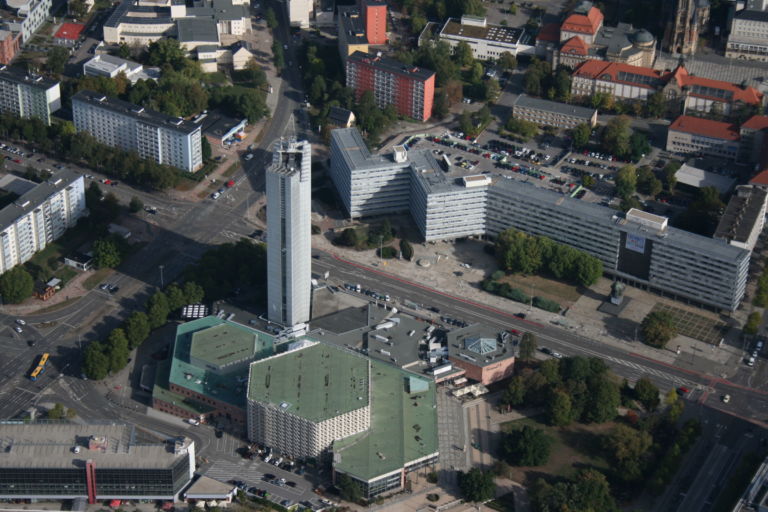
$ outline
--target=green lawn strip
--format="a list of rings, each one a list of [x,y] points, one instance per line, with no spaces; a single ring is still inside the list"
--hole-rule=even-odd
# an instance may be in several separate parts
[[[92,289],[97,285],[103,281],[113,270],[109,268],[105,268],[96,270],[93,275],[90,276],[84,280],[83,285],[84,289],[88,290]]]

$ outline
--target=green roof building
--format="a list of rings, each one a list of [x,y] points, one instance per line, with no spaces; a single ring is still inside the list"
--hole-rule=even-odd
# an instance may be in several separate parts
[[[275,352],[273,338],[267,334],[249,327],[213,316],[207,317],[178,325],[169,363],[160,366],[153,393],[153,408],[181,417],[205,420],[213,416],[222,416],[245,428],[246,422],[245,410],[248,373],[248,365],[254,360],[271,356]]]
[[[317,457],[329,449],[334,441],[366,430],[370,425],[370,361],[363,356],[320,343],[305,342],[300,348],[251,363],[248,390],[248,433],[251,440],[271,447],[280,453],[296,457]]]

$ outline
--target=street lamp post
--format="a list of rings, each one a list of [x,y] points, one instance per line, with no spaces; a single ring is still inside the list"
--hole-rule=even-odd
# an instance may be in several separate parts
[[[164,277],[163,275],[164,265],[159,265],[160,274],[161,288],[164,288]]]

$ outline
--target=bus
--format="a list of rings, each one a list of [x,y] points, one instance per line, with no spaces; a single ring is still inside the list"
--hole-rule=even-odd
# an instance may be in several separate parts
[[[40,358],[39,362],[35,368],[31,373],[29,377],[32,381],[36,381],[38,377],[44,373],[48,363],[49,355],[48,353],[44,353]]]

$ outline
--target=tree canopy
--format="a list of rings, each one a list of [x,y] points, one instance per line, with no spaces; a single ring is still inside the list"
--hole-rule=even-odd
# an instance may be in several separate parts
[[[641,321],[640,330],[641,339],[644,343],[657,348],[664,348],[670,339],[677,335],[677,329],[674,318],[671,313],[664,311],[652,311]]]
[[[31,275],[23,266],[18,265],[0,275],[0,294],[2,297],[2,302],[8,304],[17,304],[22,302],[31,296],[34,290],[34,281]]]
[[[473,468],[466,472],[459,472],[459,486],[463,495],[467,501],[478,502],[484,502],[494,497],[495,485],[492,472],[484,471],[478,468]]]
[[[552,439],[543,430],[524,425],[523,427],[504,434],[502,441],[502,450],[508,463],[515,466],[538,466],[546,464],[550,454],[552,443]]]

